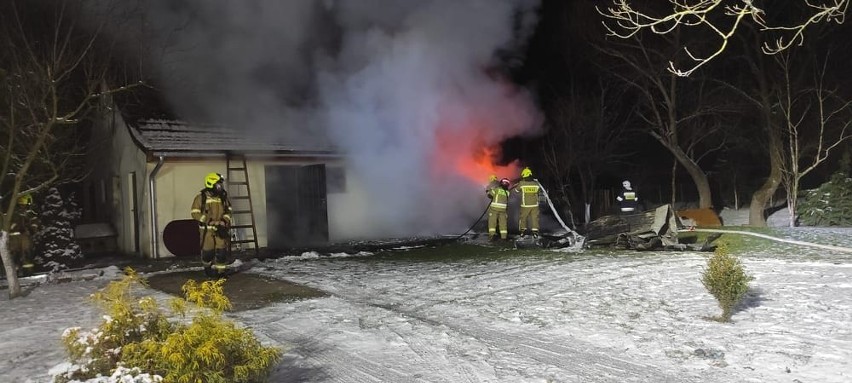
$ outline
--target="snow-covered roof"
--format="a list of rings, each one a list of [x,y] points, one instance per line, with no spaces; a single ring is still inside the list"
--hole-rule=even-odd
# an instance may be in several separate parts
[[[335,153],[331,145],[316,137],[306,136],[296,140],[289,140],[270,133],[262,133],[222,126],[203,124],[193,124],[181,121],[169,120],[141,120],[130,124],[131,133],[136,141],[144,150],[154,153],[220,153],[227,152],[250,153],[288,154],[301,155],[331,155]]]

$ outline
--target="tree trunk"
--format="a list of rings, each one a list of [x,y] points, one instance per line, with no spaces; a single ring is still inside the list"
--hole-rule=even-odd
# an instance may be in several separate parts
[[[699,194],[699,208],[712,208],[712,196],[708,178],[701,168],[677,145],[670,145],[658,136],[655,136],[675,157],[680,164],[685,168],[692,179],[696,187]]]
[[[764,210],[770,200],[775,193],[781,182],[782,178],[782,162],[781,153],[782,147],[780,137],[775,129],[768,125],[768,145],[770,168],[770,173],[763,185],[753,194],[750,206],[749,219],[749,226],[766,227],[766,219],[764,215]]]
[[[677,165],[678,161],[676,157],[673,162],[671,177],[671,202],[672,206],[675,206],[676,198],[676,177]]]
[[[788,225],[790,227],[796,227],[796,212],[797,202],[795,198],[789,198],[788,196],[787,201],[788,205],[787,209],[789,214]]]
[[[21,296],[21,289],[19,280],[18,280],[14,262],[8,246],[9,235],[7,231],[0,231],[0,257],[2,259],[9,287],[9,299],[12,299]]]
[[[699,195],[699,208],[703,209],[706,208],[712,208],[712,199],[711,190],[707,176],[700,167],[690,161],[688,164],[684,164],[684,166],[696,185]]]

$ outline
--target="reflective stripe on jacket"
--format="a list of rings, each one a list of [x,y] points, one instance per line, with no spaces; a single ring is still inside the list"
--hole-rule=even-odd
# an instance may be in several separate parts
[[[230,215],[231,207],[227,198],[223,199],[206,191],[201,192],[207,194],[203,196],[200,192],[194,199],[191,210],[191,217],[203,224],[213,221],[226,221],[230,223],[231,219]],[[206,206],[202,206],[202,199]]]
[[[514,190],[521,193],[521,207],[539,207],[539,195],[540,187],[536,181],[522,180],[515,186]]]
[[[489,189],[488,194],[492,197],[492,201],[489,207],[499,210],[506,210],[508,205],[509,193],[508,191],[500,187]]]

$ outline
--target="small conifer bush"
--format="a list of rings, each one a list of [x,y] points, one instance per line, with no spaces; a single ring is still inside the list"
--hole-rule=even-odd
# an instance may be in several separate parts
[[[182,287],[187,299],[177,298],[168,303],[172,320],[153,297],[135,298],[133,288],[146,285],[131,269],[124,278],[113,282],[92,297],[105,312],[104,319],[98,327],[90,331],[73,328],[65,331],[63,341],[73,364],[68,364],[64,371],[56,371],[54,382],[59,383],[121,375],[103,382],[264,382],[270,369],[282,354],[277,348],[262,346],[250,329],[240,328],[222,316],[223,311],[230,309],[230,303],[223,293],[224,279],[199,283],[190,280]],[[185,320],[191,311],[192,321]]]
[[[704,286],[708,291],[717,301],[722,311],[722,315],[717,319],[723,322],[728,322],[733,314],[733,310],[739,302],[743,299],[749,288],[748,284],[753,278],[746,274],[745,270],[738,258],[730,254],[727,245],[723,243],[714,251],[714,255],[708,259],[707,266],[702,275],[702,282]]]

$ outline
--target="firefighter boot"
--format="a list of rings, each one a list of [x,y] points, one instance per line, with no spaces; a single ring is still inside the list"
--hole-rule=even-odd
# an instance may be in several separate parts
[[[213,263],[213,267],[217,275],[222,275],[226,270],[229,264],[223,249],[219,249],[215,251],[215,262]]]
[[[205,275],[209,277],[215,277],[216,273],[214,269],[213,270],[214,251],[202,251],[201,256]]]

